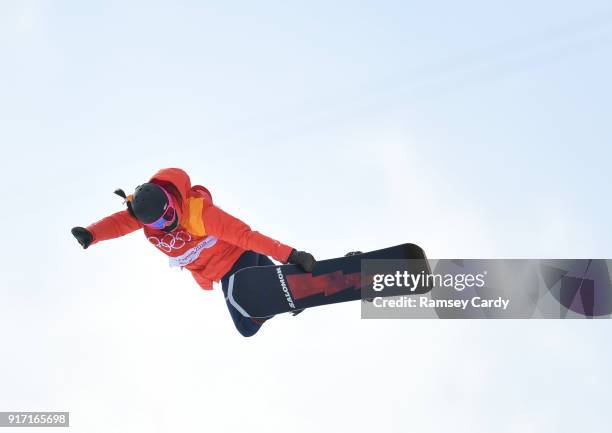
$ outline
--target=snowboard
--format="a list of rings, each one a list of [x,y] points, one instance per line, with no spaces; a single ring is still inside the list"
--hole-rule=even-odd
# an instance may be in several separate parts
[[[362,275],[362,260],[373,260],[384,263],[395,263],[399,261],[407,266],[409,271],[415,273],[431,273],[424,251],[416,245],[408,243],[379,250],[343,257],[317,261],[312,273],[307,273],[295,264],[250,267],[239,270],[230,277],[227,295],[228,300],[244,317],[263,318],[282,313],[319,306],[362,299],[362,288],[365,298],[380,296],[398,296],[398,291],[373,292],[370,276]],[[424,293],[425,289],[417,292]]]

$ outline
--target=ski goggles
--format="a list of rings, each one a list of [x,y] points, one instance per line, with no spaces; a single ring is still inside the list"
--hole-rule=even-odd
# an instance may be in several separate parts
[[[168,203],[168,205],[161,217],[155,221],[151,223],[145,225],[152,228],[157,229],[162,229],[174,222],[177,213],[174,207],[172,198],[165,189],[162,188],[166,196]]]

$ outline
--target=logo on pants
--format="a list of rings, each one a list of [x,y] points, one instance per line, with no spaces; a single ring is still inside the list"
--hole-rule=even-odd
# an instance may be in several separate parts
[[[289,305],[292,309],[296,308],[285,280],[280,267],[277,267],[277,274],[284,294]]]

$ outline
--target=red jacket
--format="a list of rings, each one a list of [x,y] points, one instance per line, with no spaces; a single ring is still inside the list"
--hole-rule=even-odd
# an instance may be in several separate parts
[[[149,182],[172,187],[180,196],[179,225],[176,229],[168,233],[145,226],[141,223],[126,210],[115,213],[87,227],[93,236],[93,243],[122,236],[142,228],[147,239],[159,250],[169,256],[170,265],[189,269],[200,286],[204,289],[212,289],[212,282],[220,280],[232,267],[236,261],[245,250],[251,250],[271,257],[285,264],[292,248],[251,229],[247,224],[225,212],[213,204],[211,195],[207,189],[199,185],[191,186],[190,178],[183,170],[176,168],[166,168],[156,173]]]

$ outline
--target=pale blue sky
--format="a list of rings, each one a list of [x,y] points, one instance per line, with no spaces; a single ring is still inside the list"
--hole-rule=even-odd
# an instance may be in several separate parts
[[[68,233],[73,225],[85,225],[122,207],[114,188],[131,189],[163,166],[186,168],[195,182],[208,185],[219,205],[265,233],[323,258],[410,241],[421,244],[430,257],[612,257],[612,236],[609,229],[612,96],[612,9],[606,1],[266,2],[0,1],[0,141],[3,151],[1,178],[7,195],[2,206],[5,248],[0,251],[4,283],[0,292],[0,410],[71,410],[75,432],[204,431],[295,431],[542,432],[607,431],[611,358],[608,322],[495,322],[361,321],[357,303],[307,311],[296,318],[276,317],[252,340],[242,339],[234,330],[219,291],[202,292],[187,273],[169,270],[165,259],[136,234],[82,251]],[[116,411],[116,418],[100,417],[100,411]]]

